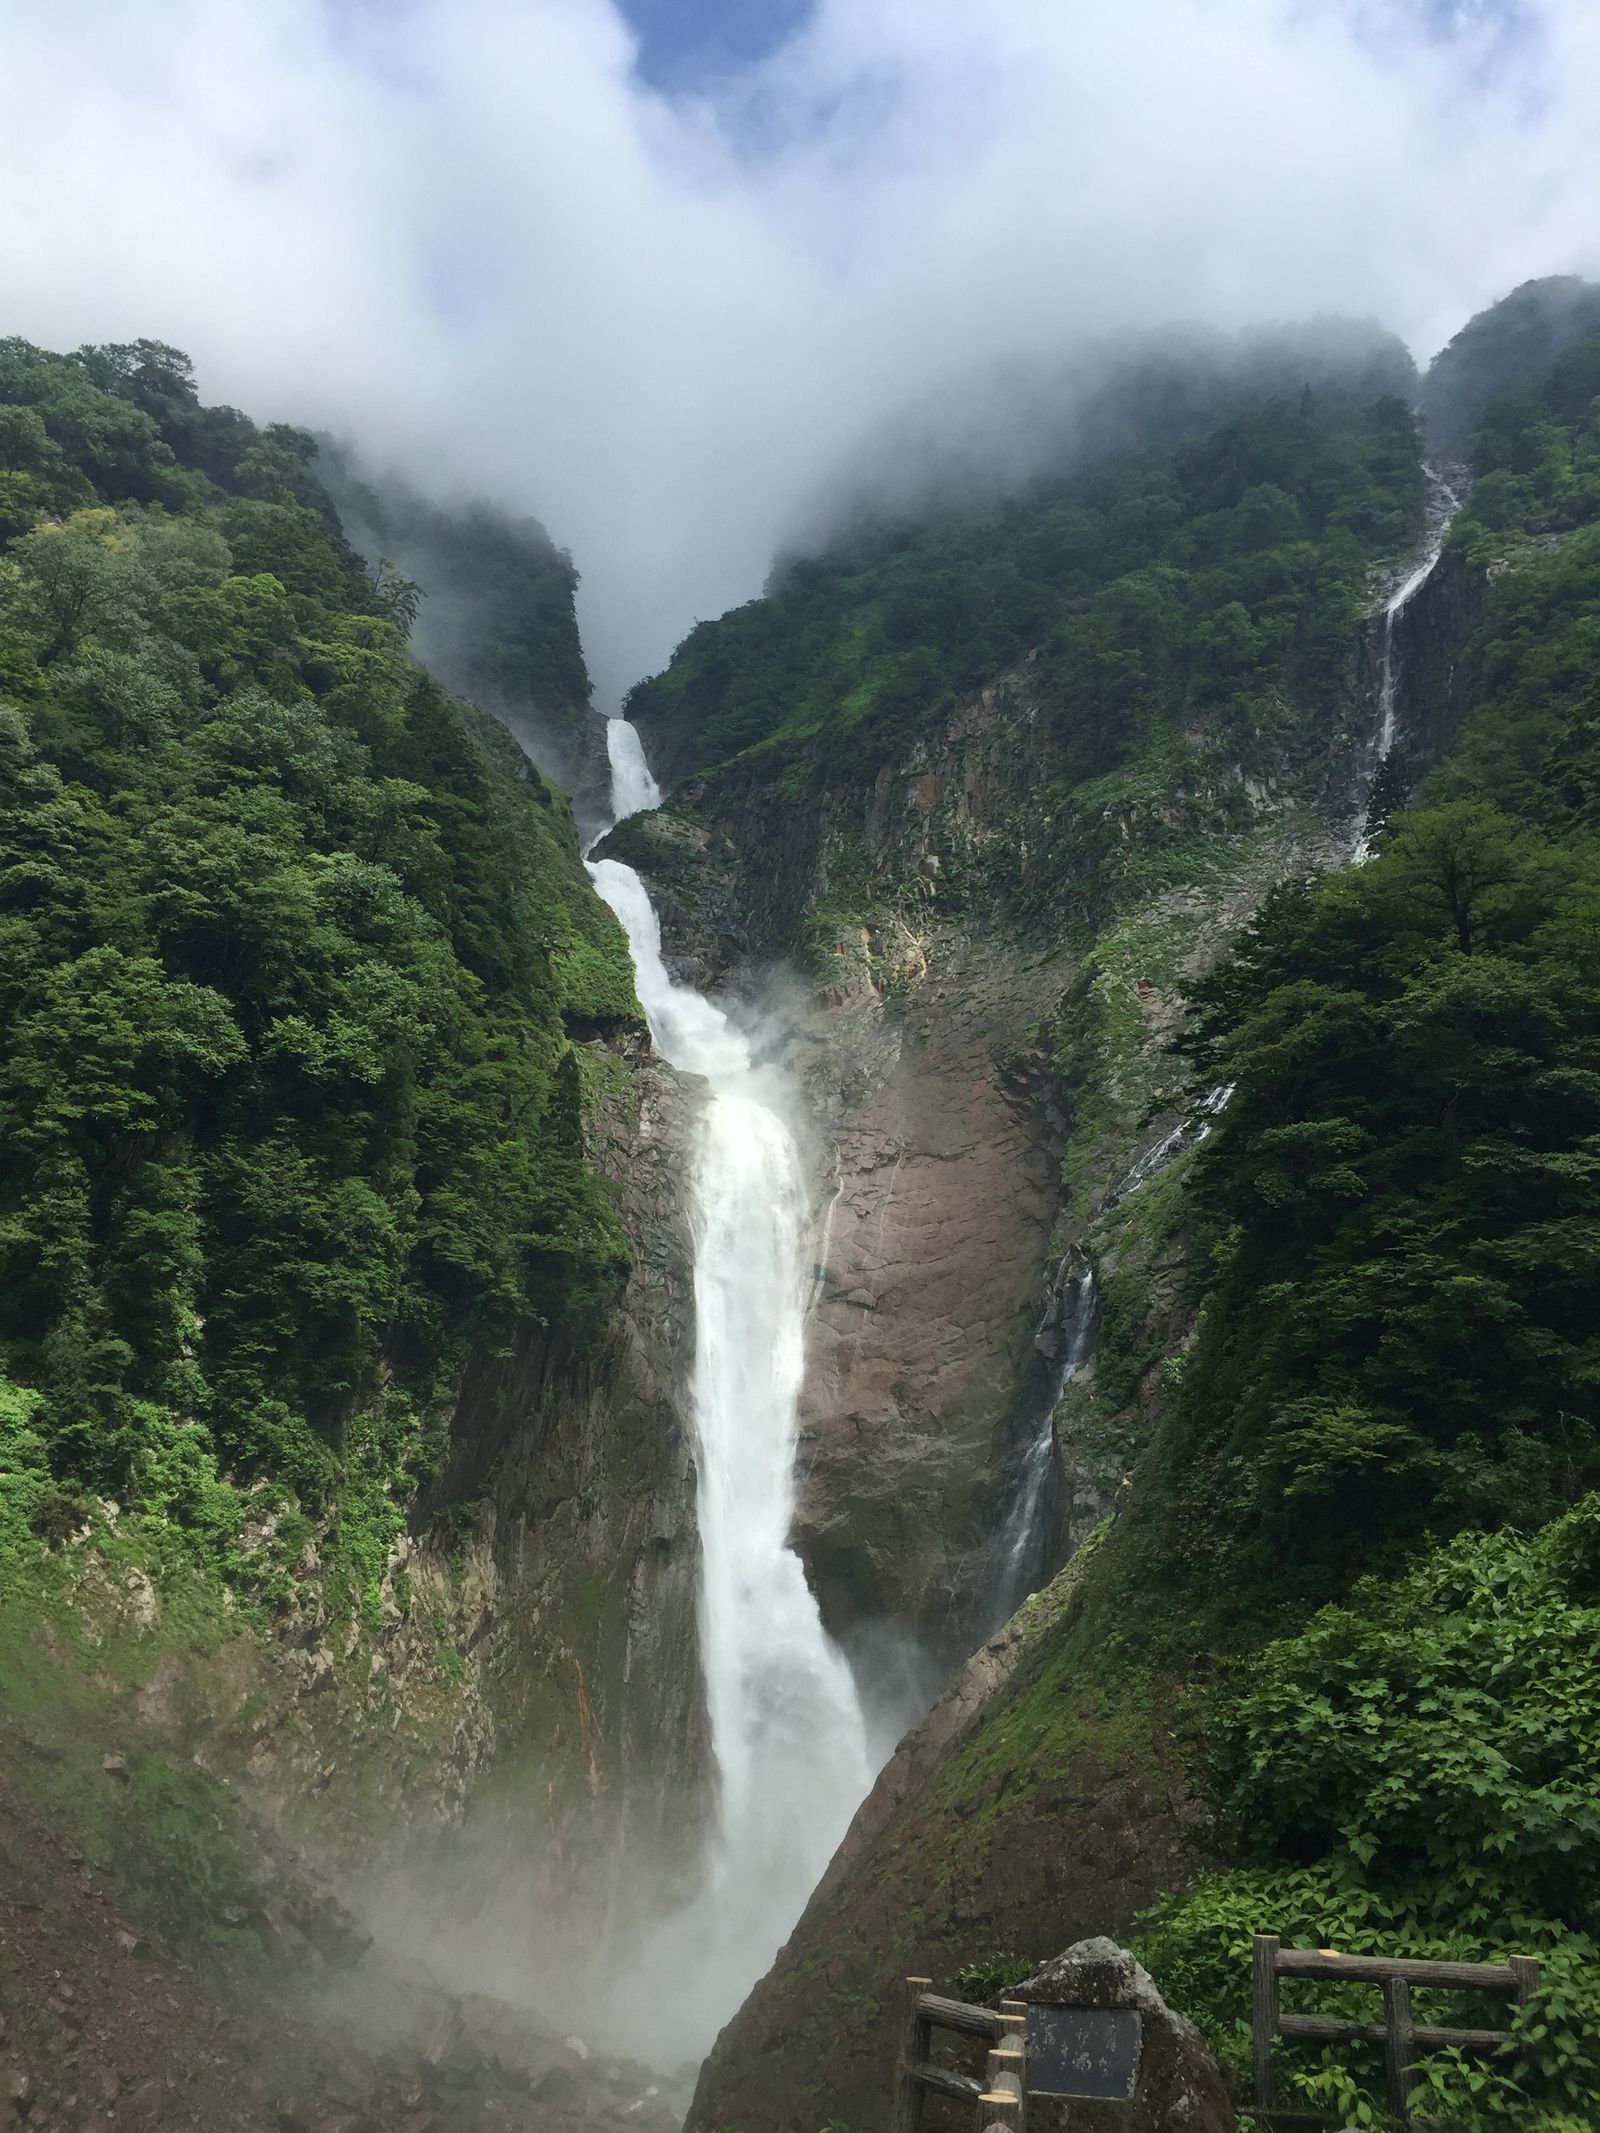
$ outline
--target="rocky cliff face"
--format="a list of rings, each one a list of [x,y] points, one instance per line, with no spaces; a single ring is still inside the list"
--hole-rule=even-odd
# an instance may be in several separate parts
[[[946,1666],[969,1647],[1022,1418],[1047,1394],[1049,1366],[1035,1343],[1054,1265],[1064,1125],[1039,1032],[1074,968],[1070,953],[1048,947],[1020,918],[1020,891],[1027,880],[1028,732],[1036,715],[1024,669],[971,698],[866,791],[828,785],[801,806],[751,780],[692,788],[661,815],[632,822],[608,845],[641,865],[656,890],[669,957],[698,984],[760,990],[763,965],[794,954],[812,988],[780,999],[791,1059],[808,1093],[816,1204],[815,1285],[804,1401],[800,1538],[830,1629],[847,1640],[866,1623],[894,1623]]]
[[[692,1459],[681,1416],[694,1339],[688,1167],[695,1098],[640,1037],[586,1047],[587,1139],[598,1169],[615,1183],[635,1258],[621,1299],[592,1339],[574,1347],[528,1327],[507,1352],[474,1354],[458,1390],[452,1447],[418,1516],[424,1530],[413,1572],[425,1593],[461,1623],[472,1696],[484,1713],[486,1736],[476,1782],[435,1855],[451,1919],[514,1947],[535,1929],[544,1943],[570,1928],[591,1947],[595,1914],[623,1886],[640,1912],[682,1879],[695,1859],[710,1789],[696,1622],[698,1559]]]
[[[1365,689],[1354,680],[1348,726],[1310,782],[1235,788],[1214,803],[1244,828],[1219,832],[1206,879],[1130,896],[1116,877],[1152,826],[1125,811],[1096,824],[1088,853],[1044,797],[1033,664],[1027,661],[958,704],[867,786],[819,775],[797,792],[743,763],[685,785],[660,813],[627,822],[601,847],[641,868],[655,895],[669,959],[688,980],[774,1007],[809,1102],[817,1219],[798,1536],[830,1628],[848,1643],[869,1623],[897,1625],[945,1678],[992,1619],[997,1539],[1059,1370],[1055,1326],[1067,1267],[1099,1262],[1122,1281],[1111,1324],[1125,1351],[1111,1403],[1086,1375],[1058,1414],[1059,1472],[1045,1499],[1048,1559],[1059,1560],[1114,1506],[1123,1473],[1160,1413],[1159,1361],[1183,1336],[1181,1224],[1138,1220],[1137,1192],[1204,1124],[1182,1130],[1195,1093],[1165,1045],[1179,1024],[1181,992],[1215,957],[1275,879],[1346,855],[1350,832],[1333,817],[1364,733]]]
[[[1209,1818],[1186,1770],[1176,1686],[1107,1672],[1100,1659],[1116,1624],[1085,1615],[1100,1535],[1121,1530],[1133,1466],[1163,1421],[1168,1367],[1193,1334],[1182,1168],[1222,1093],[1195,1089],[1169,1048],[1186,990],[1217,958],[1275,881],[1349,858],[1373,709],[1370,653],[1363,647],[1326,760],[1246,789],[1197,878],[1106,896],[1107,875],[1142,829],[1134,818],[1106,825],[1098,872],[1059,848],[1038,788],[1026,667],[969,700],[867,794],[827,791],[812,809],[722,777],[678,796],[661,820],[630,825],[630,854],[662,883],[669,944],[701,973],[738,984],[762,956],[789,948],[815,980],[823,1006],[793,1019],[815,1109],[823,1206],[809,1384],[802,1542],[833,1625],[847,1634],[873,1604],[899,1610],[944,1658],[971,1642],[994,1571],[982,1556],[1054,1387],[1063,1297],[1086,1266],[1096,1270],[1100,1314],[1093,1358],[1056,1402],[1048,1557],[1068,1568],[975,1656],[887,1766],[802,1922],[706,2062],[690,2125],[772,2129],[881,2120],[896,2043],[888,1982],[914,1972],[951,1989],[975,1957],[1016,1974],[1077,1936],[1130,1933],[1138,1913],[1216,1858]]]

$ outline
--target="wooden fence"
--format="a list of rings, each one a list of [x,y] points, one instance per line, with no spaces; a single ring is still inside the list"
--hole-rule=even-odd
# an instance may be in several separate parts
[[[905,1979],[905,2016],[896,2083],[894,2133],[922,2133],[926,2095],[941,2094],[973,2110],[976,2132],[1021,2133],[1025,2114],[1027,2034],[1026,2010],[1021,2002],[1002,2001],[1000,2012],[936,1995],[928,1978]],[[984,2081],[933,2061],[931,2054],[936,2029],[966,2036],[989,2044]]]
[[[1511,2040],[1508,2031],[1455,2028],[1415,2023],[1410,2007],[1413,1986],[1497,1993],[1523,2005],[1539,1990],[1540,1964],[1536,1959],[1514,1955],[1503,1964],[1477,1964],[1346,1955],[1330,1950],[1284,1949],[1276,1935],[1256,1934],[1253,1945],[1253,2009],[1254,2104],[1249,2115],[1270,2125],[1311,2124],[1317,2115],[1279,2110],[1273,2045],[1278,2037],[1311,2042],[1369,2041],[1384,2047],[1388,2108],[1403,2126],[1414,2124],[1408,2107],[1418,2053],[1453,2047],[1475,2055],[1496,2052]],[[1287,1976],[1369,1983],[1382,1988],[1384,2020],[1368,2024],[1332,2017],[1281,2013],[1280,1980]]]

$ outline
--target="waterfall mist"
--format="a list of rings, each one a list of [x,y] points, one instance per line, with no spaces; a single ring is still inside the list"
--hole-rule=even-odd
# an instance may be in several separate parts
[[[702,1888],[646,1936],[633,1965],[661,2038],[641,2037],[641,2048],[704,2048],[779,1950],[874,1775],[865,1720],[850,1665],[826,1632],[791,1539],[811,1208],[800,1152],[788,1120],[793,1096],[780,1067],[759,1061],[752,1038],[709,1001],[671,979],[662,960],[659,923],[639,875],[619,861],[598,859],[589,872],[630,938],[639,995],[658,1049],[674,1067],[709,1084],[697,1145],[694,1188],[696,1351],[691,1391],[702,1565],[701,1647],[718,1789]],[[613,720],[608,737],[618,818],[660,798],[632,728]]]

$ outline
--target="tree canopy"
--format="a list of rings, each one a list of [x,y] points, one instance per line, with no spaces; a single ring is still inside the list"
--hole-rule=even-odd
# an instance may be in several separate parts
[[[0,1354],[56,1486],[165,1510],[180,1523],[224,1502],[197,1474],[291,1487],[307,1506],[336,1501],[345,1469],[378,1434],[392,1462],[415,1455],[467,1345],[523,1322],[571,1320],[605,1294],[625,1247],[606,1192],[584,1158],[571,1030],[637,1018],[624,940],[582,872],[569,806],[499,727],[416,665],[403,642],[417,589],[396,572],[368,575],[317,478],[309,435],[199,404],[186,358],[154,342],[52,355],[15,340],[0,343],[0,1031]]]

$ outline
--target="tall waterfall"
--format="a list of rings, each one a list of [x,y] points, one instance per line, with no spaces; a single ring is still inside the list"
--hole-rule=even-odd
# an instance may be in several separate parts
[[[780,1068],[755,1060],[751,1041],[723,1012],[666,973],[656,915],[637,873],[619,861],[599,859],[589,873],[629,935],[639,995],[657,1047],[673,1066],[710,1084],[699,1132],[694,1189],[696,1348],[692,1389],[702,1567],[702,1655],[719,1791],[706,1890],[664,1936],[690,2008],[715,2031],[767,1966],[798,1916],[872,1778],[866,1731],[850,1668],[826,1634],[791,1538],[810,1203],[797,1145],[786,1119],[791,1093]],[[632,727],[616,719],[608,735],[617,816],[654,805],[660,797]]]
[[[637,730],[624,718],[612,718],[607,721],[607,750],[611,776],[611,798],[614,823],[636,813],[658,807],[662,796],[658,785],[648,766]]]
[[[1460,504],[1460,496],[1438,469],[1426,467],[1429,484],[1427,543],[1420,559],[1389,597],[1382,609],[1377,701],[1377,727],[1371,747],[1368,783],[1391,753],[1396,735],[1400,666],[1395,643],[1396,623],[1438,565],[1449,527]],[[1367,856],[1371,845],[1364,828],[1359,828],[1351,856],[1357,864]]]

